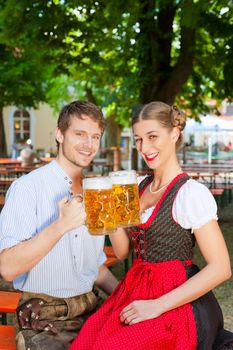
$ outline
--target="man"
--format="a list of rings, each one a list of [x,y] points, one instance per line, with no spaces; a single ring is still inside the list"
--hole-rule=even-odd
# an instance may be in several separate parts
[[[20,154],[21,162],[21,166],[24,167],[32,167],[38,159],[37,155],[36,154],[33,149],[32,145],[27,145],[26,147],[21,150]]]
[[[68,349],[71,342],[87,317],[96,307],[97,299],[92,290],[94,282],[109,295],[117,285],[117,280],[103,264],[106,258],[103,252],[104,236],[95,237],[90,235],[84,225],[85,213],[81,202],[83,169],[88,166],[97,153],[105,126],[105,122],[101,110],[90,102],[80,101],[75,101],[61,109],[56,130],[56,139],[58,146],[58,154],[56,160],[22,177],[13,183],[7,195],[7,199],[0,218],[0,274],[8,281],[14,280],[14,288],[24,292],[18,310],[18,319],[21,330],[17,337],[17,349],[37,349],[62,350]]]

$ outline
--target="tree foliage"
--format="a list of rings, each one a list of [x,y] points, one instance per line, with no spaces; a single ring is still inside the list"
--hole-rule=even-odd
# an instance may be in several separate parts
[[[104,107],[107,115],[114,118],[119,125],[127,125],[131,116],[133,106],[155,100],[161,100],[171,104],[177,102],[194,116],[208,109],[204,102],[209,98],[221,101],[226,98],[231,101],[233,82],[231,67],[233,44],[233,8],[231,0],[114,0],[53,0],[41,1],[22,0],[18,2],[11,0],[1,1],[0,21],[2,32],[0,41],[12,48],[19,48],[25,61],[35,58],[41,71],[35,74],[37,79],[44,79],[47,101],[58,106],[71,98],[84,97]],[[49,63],[53,68],[53,77],[44,70]],[[30,84],[35,79],[33,75]],[[39,58],[34,54],[38,52]]]
[[[43,50],[38,50],[33,47],[30,49],[29,41],[22,45],[17,45],[18,42],[16,32],[14,40],[4,36],[4,24],[8,25],[7,18],[3,19],[3,9],[6,4],[5,2],[0,2],[0,156],[3,157],[7,155],[6,144],[3,120],[3,107],[11,105],[15,105],[21,108],[26,107],[37,107],[40,102],[47,101],[46,92],[49,78],[53,73],[54,66],[50,63],[52,62],[47,63],[45,53]]]
[[[34,107],[38,106],[38,103],[46,100],[46,80],[51,69],[46,69],[43,65],[43,55],[39,52],[35,52],[34,55],[30,55],[22,49],[4,44],[0,44],[0,123],[0,157],[6,156],[6,148],[5,135],[3,121],[3,107],[10,105],[15,105],[19,107]],[[42,65],[43,69],[40,68]]]

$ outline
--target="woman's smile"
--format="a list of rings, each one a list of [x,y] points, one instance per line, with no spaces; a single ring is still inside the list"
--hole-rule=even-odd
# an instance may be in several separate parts
[[[144,154],[144,156],[146,160],[146,161],[150,162],[154,160],[159,154],[159,152],[155,152],[155,153],[145,155],[147,154]]]

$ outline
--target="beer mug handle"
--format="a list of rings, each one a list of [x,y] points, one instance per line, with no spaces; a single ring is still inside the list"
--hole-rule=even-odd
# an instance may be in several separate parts
[[[76,199],[78,199],[78,202],[83,202],[83,195],[81,194],[75,194],[77,195],[72,195],[71,200],[75,198]]]
[[[73,199],[77,199],[78,201],[78,202],[82,203],[82,207],[85,209],[84,207],[83,196],[82,194],[75,194],[77,195],[72,195],[70,200],[72,201]],[[84,223],[85,226],[87,223],[87,218]]]

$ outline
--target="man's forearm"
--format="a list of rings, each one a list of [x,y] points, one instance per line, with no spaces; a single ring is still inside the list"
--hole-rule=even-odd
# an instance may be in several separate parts
[[[4,249],[0,254],[0,273],[3,277],[5,279],[9,281],[13,280],[17,276],[29,271],[44,257],[45,257],[65,233],[79,227],[84,223],[86,215],[81,203],[75,198],[69,201],[66,196],[58,203],[59,209],[59,218],[46,228],[31,239],[22,242],[10,248]]]
[[[96,281],[96,285],[107,294],[110,295],[116,287],[117,286],[119,282],[116,278],[111,272],[105,265],[101,265],[99,268],[99,273]]]
[[[59,224],[59,221],[56,221],[48,227],[32,238],[26,241],[24,241],[10,248],[4,249],[0,254],[0,273],[3,278],[8,281],[12,281],[17,276],[29,271],[45,256],[49,253],[49,252],[60,239],[64,233],[62,228]]]

